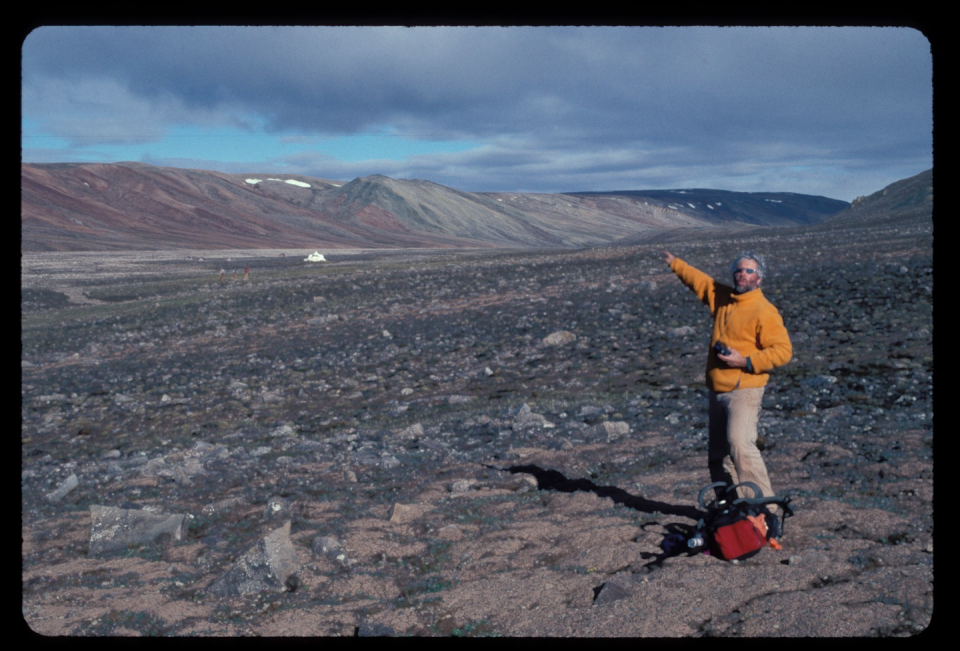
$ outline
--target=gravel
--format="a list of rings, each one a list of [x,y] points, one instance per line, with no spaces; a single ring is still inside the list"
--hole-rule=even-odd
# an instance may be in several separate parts
[[[540,636],[910,636],[926,628],[932,616],[933,301],[932,227],[922,223],[857,229],[758,229],[713,240],[670,243],[671,252],[710,273],[720,274],[742,247],[767,252],[774,270],[764,287],[792,334],[795,359],[774,373],[764,399],[760,441],[776,490],[792,495],[797,515],[786,522],[784,546],[734,566],[701,554],[668,554],[666,541],[695,524],[697,492],[706,482],[706,391],[702,384],[710,316],[663,264],[659,247],[643,245],[564,251],[330,253],[327,264],[307,266],[298,256],[247,252],[251,280],[218,282],[227,252],[196,262],[180,254],[24,256],[21,310],[23,615],[33,630],[47,635]],[[91,506],[187,515],[183,539],[149,540],[91,554]],[[255,594],[232,588],[242,558],[279,529],[290,533],[282,568]]]

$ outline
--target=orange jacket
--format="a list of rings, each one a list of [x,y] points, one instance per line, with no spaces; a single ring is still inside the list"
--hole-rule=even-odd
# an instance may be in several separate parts
[[[675,274],[710,308],[714,321],[706,370],[706,384],[712,391],[725,392],[740,388],[757,388],[765,386],[769,378],[768,371],[789,362],[792,356],[792,345],[778,310],[765,298],[760,288],[741,294],[735,294],[733,287],[719,283],[709,276],[676,257],[669,265]],[[750,360],[749,368],[732,368],[719,359],[712,346],[719,340]]]

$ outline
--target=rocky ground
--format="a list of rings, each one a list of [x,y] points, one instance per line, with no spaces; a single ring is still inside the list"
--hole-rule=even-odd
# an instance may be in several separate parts
[[[331,254],[327,264],[307,265],[300,254],[250,253],[242,260],[213,252],[206,261],[170,256],[24,256],[22,268],[22,609],[28,627],[41,635],[292,636],[912,636],[929,627],[933,611],[933,298],[932,223],[870,230],[763,230],[716,239],[559,252]],[[782,547],[734,564],[672,546],[698,518],[697,493],[709,480],[706,468],[704,358],[710,331],[709,314],[662,264],[662,248],[719,277],[736,251],[754,247],[774,258],[766,289],[793,336],[795,359],[776,373],[764,399],[761,445],[776,489],[794,497]],[[219,281],[218,269],[251,266],[251,279]]]

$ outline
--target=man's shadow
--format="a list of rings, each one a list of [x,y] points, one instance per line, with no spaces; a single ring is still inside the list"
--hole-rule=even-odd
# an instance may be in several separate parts
[[[600,486],[585,478],[569,479],[557,470],[544,469],[532,464],[512,466],[504,469],[509,472],[530,474],[536,478],[539,490],[552,490],[571,493],[579,490],[593,492],[599,496],[611,498],[614,502],[645,513],[659,513],[684,517],[692,520],[693,524],[671,523],[664,525],[654,522],[643,523],[640,528],[645,531],[648,526],[659,526],[668,531],[659,545],[664,552],[657,554],[642,551],[641,558],[652,559],[642,567],[647,571],[660,566],[666,558],[683,555],[690,556],[700,552],[700,549],[690,550],[685,542],[693,534],[697,523],[706,513],[693,506],[674,505],[633,495],[622,489],[615,486]]]

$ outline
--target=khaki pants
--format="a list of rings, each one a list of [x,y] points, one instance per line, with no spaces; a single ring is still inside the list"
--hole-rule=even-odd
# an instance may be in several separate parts
[[[757,484],[765,497],[774,495],[765,465],[756,444],[758,423],[764,387],[739,389],[722,393],[710,391],[709,404],[709,437],[708,456],[711,481],[724,481],[731,485],[748,481]],[[754,497],[741,488],[738,492],[740,497]],[[770,506],[769,510],[774,511],[776,507]]]

